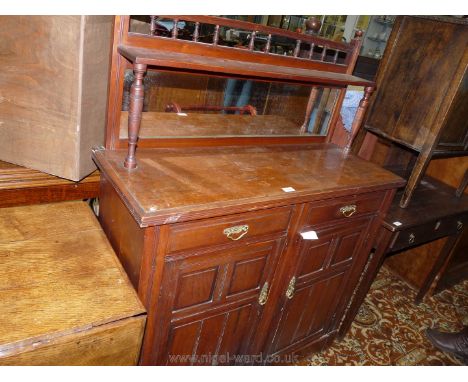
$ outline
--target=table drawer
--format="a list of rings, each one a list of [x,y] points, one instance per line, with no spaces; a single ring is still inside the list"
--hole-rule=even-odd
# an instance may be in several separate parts
[[[335,199],[325,204],[317,205],[311,202],[308,207],[307,217],[305,223],[306,225],[320,224],[335,220],[344,220],[361,216],[372,213],[377,213],[382,203],[385,194],[380,192],[381,193],[373,193]]]
[[[282,235],[286,233],[291,215],[292,207],[287,206],[273,209],[264,210],[218,218],[205,219],[193,222],[176,224],[171,226],[168,241],[167,253],[202,247],[206,247],[244,241],[252,237],[269,234],[275,234]]]
[[[394,241],[390,248],[391,251],[396,251],[413,246],[418,245],[447,236],[456,234],[458,231],[462,230],[465,225],[468,224],[468,217],[461,215],[460,216],[441,219],[417,226],[405,229],[398,232]]]

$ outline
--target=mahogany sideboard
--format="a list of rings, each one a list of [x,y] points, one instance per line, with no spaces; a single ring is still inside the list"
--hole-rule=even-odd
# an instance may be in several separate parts
[[[395,188],[403,185],[401,178],[350,154],[344,155],[341,148],[334,145],[317,144],[308,146],[214,148],[210,149],[139,149],[139,167],[130,173],[123,166],[126,150],[96,150],[93,156],[102,172],[100,196],[100,222],[149,313],[141,364],[206,364],[237,363],[228,356],[268,354],[264,362],[288,362],[286,355],[305,356],[334,340],[370,252],[372,240],[393,197]],[[248,358],[239,358],[238,363],[248,363]]]
[[[360,49],[359,35],[350,43],[339,43],[318,37],[240,21],[208,16],[150,16],[133,31],[130,16],[116,17],[112,60],[106,148],[95,148],[93,157],[101,172],[100,195],[100,222],[149,313],[140,363],[144,365],[187,364],[259,364],[292,363],[329,343],[335,338],[345,313],[352,305],[354,291],[368,258],[372,241],[397,187],[404,185],[402,178],[350,154],[349,150],[360,125],[375,83],[351,75]],[[285,89],[304,88],[303,109],[294,109],[296,124],[271,111],[251,115],[211,114],[196,105],[194,113],[170,113],[145,111],[145,76],[149,73],[178,72],[195,76],[284,85]],[[349,85],[362,87],[364,94],[349,131],[336,127],[345,93]],[[310,128],[314,112],[332,91],[337,95],[330,112],[327,132],[318,134]],[[223,45],[223,32],[229,27],[250,32],[248,44],[238,48]],[[295,48],[288,56],[275,54],[270,48],[277,36],[292,40]],[[134,78],[124,107],[125,72]],[[160,20],[173,28],[161,35]],[[222,105],[208,105],[220,110]]]

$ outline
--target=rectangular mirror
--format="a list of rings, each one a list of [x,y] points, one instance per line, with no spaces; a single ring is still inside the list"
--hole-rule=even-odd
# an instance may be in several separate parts
[[[289,136],[308,135],[323,136],[327,134],[332,113],[340,90],[326,87],[316,87],[275,82],[246,80],[233,78],[226,78],[148,70],[144,80],[145,90],[144,105],[139,139],[160,138],[219,137],[252,136]],[[128,110],[130,89],[134,77],[132,70],[127,70],[125,74],[120,125],[120,139],[127,139]]]

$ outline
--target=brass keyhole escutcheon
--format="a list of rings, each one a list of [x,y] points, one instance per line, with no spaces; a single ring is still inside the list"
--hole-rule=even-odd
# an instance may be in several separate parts
[[[409,241],[408,239],[409,244],[410,244],[414,243],[415,239],[415,237],[414,233],[411,233],[409,236]]]
[[[223,233],[231,240],[236,241],[240,239],[248,233],[249,227],[248,225],[237,225],[239,226],[235,226],[224,229]]]
[[[349,205],[341,207],[340,210],[343,216],[348,217],[350,217],[357,212],[357,206],[353,204],[354,205]]]

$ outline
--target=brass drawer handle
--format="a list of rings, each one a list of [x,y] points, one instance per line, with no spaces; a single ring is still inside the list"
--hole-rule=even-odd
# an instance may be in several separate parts
[[[414,243],[415,239],[415,237],[414,233],[411,233],[409,236],[409,241],[408,239],[409,244],[410,244]]]
[[[354,214],[355,214],[357,210],[357,206],[353,204],[354,205],[347,205],[340,208],[340,212],[346,217],[350,217]]]
[[[236,241],[240,239],[248,233],[249,227],[248,225],[238,225],[240,226],[235,226],[224,229],[223,233],[231,240]]]
[[[265,282],[260,292],[258,300],[259,305],[265,305],[268,299],[268,292],[269,286],[268,282]]]
[[[463,227],[463,223],[461,221],[457,221],[457,230],[461,230]]]
[[[297,277],[293,276],[290,281],[288,285],[288,287],[285,294],[288,299],[292,299],[294,295],[295,290],[296,278]]]

